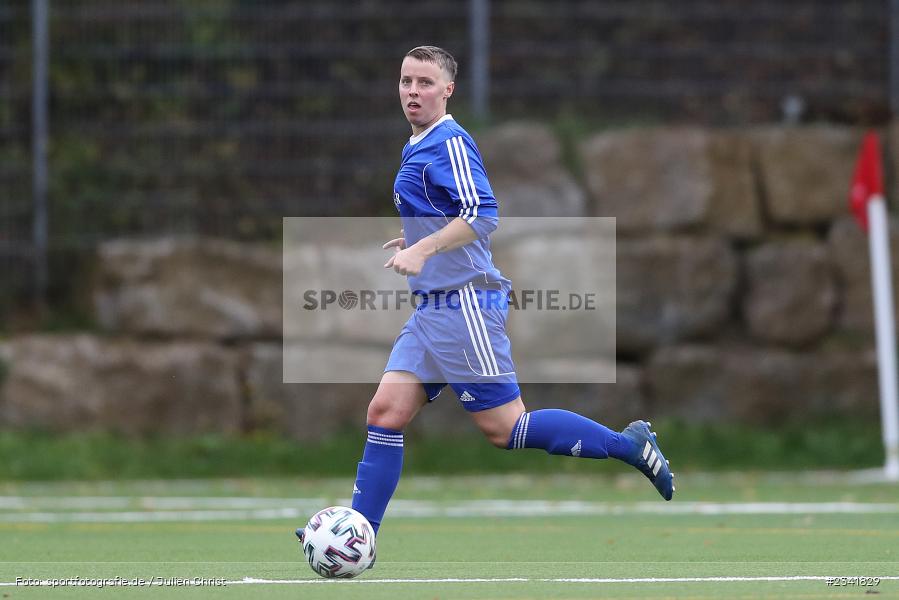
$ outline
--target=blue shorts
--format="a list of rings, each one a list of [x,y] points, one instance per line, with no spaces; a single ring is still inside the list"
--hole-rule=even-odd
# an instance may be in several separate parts
[[[505,404],[519,398],[520,392],[511,355],[511,345],[505,330],[508,305],[506,291],[497,296],[498,290],[477,290],[470,283],[464,288],[447,293],[429,294],[408,319],[393,346],[385,371],[407,371],[416,375],[424,385],[429,401],[434,400],[448,383],[458,396],[464,408],[470,412],[477,412]]]

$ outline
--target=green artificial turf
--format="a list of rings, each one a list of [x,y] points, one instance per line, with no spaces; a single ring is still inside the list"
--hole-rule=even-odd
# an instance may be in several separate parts
[[[835,576],[899,576],[899,510],[867,514],[863,508],[899,505],[899,487],[839,473],[685,475],[679,482],[675,502],[665,504],[639,475],[624,471],[614,475],[411,477],[402,480],[396,500],[453,509],[473,500],[578,502],[609,507],[610,513],[573,515],[551,511],[538,516],[389,517],[379,533],[377,566],[356,581],[328,581],[318,578],[303,560],[292,532],[303,518],[242,519],[233,515],[228,520],[146,522],[155,514],[180,507],[188,514],[198,507],[192,504],[226,499],[289,505],[298,498],[314,498],[313,503],[346,502],[349,479],[255,479],[112,482],[0,483],[0,584],[30,578],[223,578],[227,586],[79,587],[43,588],[0,586],[2,598],[301,598],[305,599],[500,598],[854,598],[877,592],[876,598],[899,597],[899,581],[885,580],[875,587],[828,586],[825,581],[789,581],[571,582],[563,579],[607,579]],[[685,507],[712,506],[738,508],[754,502],[783,502],[797,510],[795,514],[705,514],[681,510]],[[863,510],[841,514],[816,514],[792,503],[853,503]],[[103,521],[104,515],[135,514],[135,523]],[[245,577],[282,582],[241,584]],[[643,514],[628,512],[636,506],[661,511]],[[94,522],[76,522],[86,513],[94,514]],[[153,499],[167,499],[176,504],[154,505]]]

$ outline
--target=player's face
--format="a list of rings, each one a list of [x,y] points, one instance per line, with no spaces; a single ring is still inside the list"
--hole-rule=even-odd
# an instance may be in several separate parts
[[[426,129],[446,113],[446,103],[454,88],[454,83],[449,81],[446,73],[437,64],[421,61],[411,57],[407,57],[403,60],[399,85],[399,95],[405,116],[412,126],[413,133],[417,134]]]

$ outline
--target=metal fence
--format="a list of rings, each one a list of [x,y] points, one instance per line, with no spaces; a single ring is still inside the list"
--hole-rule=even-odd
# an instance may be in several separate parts
[[[452,112],[466,116],[469,123],[522,118],[564,119],[582,129],[627,123],[670,121],[738,125],[781,120],[786,105],[806,119],[861,123],[886,121],[898,96],[894,41],[899,35],[899,0],[684,0],[674,3],[657,0],[480,0],[407,3],[396,0],[259,0],[6,0],[0,7],[0,296],[7,299],[42,283],[35,268],[49,255],[51,290],[67,288],[72,270],[64,257],[110,236],[192,232],[248,239],[277,239],[282,215],[389,214],[392,176],[407,129],[397,104],[394,83],[400,57],[412,46],[428,42],[449,48],[458,58],[462,69]],[[39,115],[45,110],[48,138],[45,183],[41,182]],[[48,254],[40,246],[40,186],[46,185]],[[47,101],[40,100],[40,48],[48,48]]]

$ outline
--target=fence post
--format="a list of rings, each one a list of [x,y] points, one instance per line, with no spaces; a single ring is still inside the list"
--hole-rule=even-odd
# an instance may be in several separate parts
[[[47,149],[48,143],[48,107],[49,13],[48,0],[32,0],[32,81],[32,140],[33,248],[32,253],[35,273],[34,286],[34,299],[41,312],[45,308],[48,282],[48,211],[47,207],[48,181]]]
[[[471,77],[470,81],[471,89],[470,95],[471,109],[475,118],[482,122],[486,122],[490,117],[489,98],[489,86],[490,0],[469,0],[469,32],[471,52]]]

